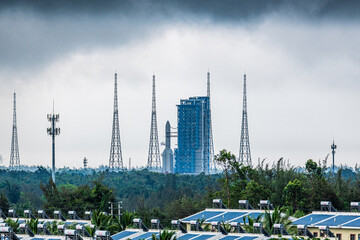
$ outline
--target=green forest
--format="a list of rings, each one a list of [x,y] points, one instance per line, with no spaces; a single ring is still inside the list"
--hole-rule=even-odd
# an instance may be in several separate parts
[[[225,150],[221,150],[215,159],[223,171],[221,174],[207,175],[203,174],[197,175],[162,174],[144,170],[122,171],[96,171],[92,169],[80,170],[63,170],[56,173],[56,186],[51,179],[51,172],[40,166],[35,172],[23,171],[0,170],[0,208],[6,213],[9,208],[14,208],[20,216],[25,209],[37,210],[44,209],[51,217],[54,210],[61,210],[65,214],[70,210],[75,210],[81,218],[86,210],[109,212],[109,202],[122,202],[123,211],[143,219],[148,226],[151,218],[158,218],[165,226],[169,226],[171,220],[185,217],[212,206],[212,199],[217,198],[223,199],[224,204],[231,208],[238,208],[238,200],[246,198],[255,209],[260,200],[269,199],[274,206],[278,206],[284,211],[298,217],[315,210],[320,210],[320,200],[332,201],[333,206],[339,210],[349,210],[350,201],[360,201],[360,169],[340,167],[334,175],[325,161],[316,162],[310,159],[306,162],[305,166],[296,167],[281,159],[271,165],[261,162],[255,167],[242,166],[236,161],[235,156]]]

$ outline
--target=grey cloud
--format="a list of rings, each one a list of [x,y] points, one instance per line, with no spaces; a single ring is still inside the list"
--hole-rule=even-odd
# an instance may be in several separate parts
[[[188,13],[196,16],[205,15],[217,20],[225,19],[230,20],[238,20],[251,18],[261,16],[268,13],[278,12],[282,12],[290,15],[295,13],[309,17],[359,18],[358,10],[360,7],[360,2],[356,0],[342,1],[344,0],[321,0],[317,1],[309,0],[298,1],[272,0],[265,1],[261,0],[251,0],[247,1],[233,0],[222,1],[214,0],[175,0],[171,1],[165,0],[116,0],[106,1],[98,0],[88,1],[84,0],[72,1],[49,1],[35,0],[31,1],[23,0],[6,0],[0,2],[0,9],[26,9],[47,15],[56,14],[88,14],[92,15],[115,14],[120,14],[128,16],[138,16],[143,15],[150,16],[159,15],[184,17]]]

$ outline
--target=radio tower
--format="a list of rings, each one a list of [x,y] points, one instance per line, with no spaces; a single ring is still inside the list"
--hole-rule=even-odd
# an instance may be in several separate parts
[[[247,111],[247,107],[246,86],[246,74],[244,74],[244,79],[243,100],[243,105],[242,120],[241,135],[240,144],[239,159],[240,163],[246,166],[252,166],[250,149],[249,135],[248,126]]]
[[[13,169],[17,167],[20,167],[20,161],[18,143],[17,127],[16,114],[16,94],[14,91],[13,113],[13,119],[12,138],[11,147],[10,164],[10,168]]]
[[[207,76],[207,96],[209,99],[209,136],[209,159],[210,165],[209,172],[216,169],[216,166],[214,162],[213,163],[214,158],[214,154],[213,137],[212,129],[211,112],[211,107],[210,102],[211,104],[210,97],[210,74],[208,71]]]
[[[114,94],[114,105],[113,120],[112,135],[111,146],[109,162],[109,167],[112,168],[123,168],[123,164],[121,147],[120,134],[119,124],[118,109],[117,87],[117,73],[115,73]]]
[[[55,137],[60,134],[60,128],[56,128],[56,124],[59,120],[59,114],[54,114],[54,101],[53,103],[53,112],[52,114],[48,114],[47,117],[48,120],[51,124],[50,128],[47,128],[47,132],[52,138],[52,179],[55,184]]]
[[[161,170],[160,157],[159,147],[158,134],[157,124],[156,109],[156,105],[155,84],[155,75],[153,75],[152,94],[152,106],[151,121],[150,140],[149,144],[148,163],[148,169],[152,170],[159,171]]]

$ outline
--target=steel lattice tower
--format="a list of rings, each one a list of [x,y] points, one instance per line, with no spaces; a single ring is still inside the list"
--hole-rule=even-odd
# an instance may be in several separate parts
[[[246,166],[250,166],[252,165],[251,158],[250,146],[249,137],[248,125],[247,112],[247,107],[246,86],[246,74],[244,74],[244,79],[243,100],[243,105],[242,120],[241,135],[240,144],[239,159],[240,163],[241,163]]]
[[[155,82],[155,75],[153,75],[152,90],[152,108],[151,119],[150,140],[149,144],[148,163],[148,168],[151,170],[160,171],[161,169],[160,154],[159,148],[158,131],[157,126],[156,105]]]
[[[210,164],[209,168],[209,172],[216,169],[216,166],[214,162],[214,154],[213,137],[212,126],[211,113],[211,109],[210,90],[210,74],[208,71],[207,76],[207,96],[209,99],[209,130],[210,128],[209,133],[209,164]]]
[[[114,104],[113,121],[112,134],[111,145],[109,163],[109,167],[112,168],[123,168],[123,164],[121,147],[120,134],[119,124],[118,109],[117,85],[117,73],[115,73],[114,88]]]
[[[12,138],[11,146],[10,163],[10,168],[13,168],[20,167],[20,160],[18,144],[17,124],[16,115],[16,93],[14,93],[13,106],[13,119]]]

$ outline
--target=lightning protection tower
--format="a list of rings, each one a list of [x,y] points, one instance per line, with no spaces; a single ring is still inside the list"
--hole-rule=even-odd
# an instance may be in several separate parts
[[[59,120],[59,114],[54,114],[54,103],[53,105],[53,112],[52,114],[48,114],[47,117],[48,121],[51,123],[51,127],[49,128],[47,128],[47,132],[52,138],[52,179],[55,184],[55,137],[60,134],[60,128],[56,128],[56,124]]]
[[[209,99],[209,112],[208,110],[209,116],[209,163],[210,165],[209,170],[216,170],[216,166],[214,162],[214,152],[213,137],[212,126],[211,113],[211,109],[210,90],[210,74],[208,71],[207,76],[207,96]]]
[[[246,166],[250,166],[252,165],[251,158],[250,146],[249,137],[248,125],[247,112],[247,107],[246,86],[246,74],[244,74],[244,79],[243,100],[243,105],[242,120],[241,135],[240,144],[239,159],[240,163],[241,163]]]
[[[153,75],[152,90],[152,107],[151,120],[150,139],[149,143],[148,164],[148,169],[156,171],[160,171],[161,169],[160,156],[159,145],[158,134],[157,123],[156,108],[156,104],[155,83],[155,75]]]
[[[13,119],[12,138],[11,146],[10,163],[10,168],[13,169],[17,167],[20,167],[20,160],[18,144],[17,124],[16,115],[16,94],[14,91],[13,98]]]
[[[109,163],[109,167],[112,168],[118,168],[122,169],[123,167],[122,153],[121,149],[120,132],[119,126],[118,107],[117,86],[117,73],[115,73],[114,88],[114,106],[113,119],[112,134],[111,145]]]

